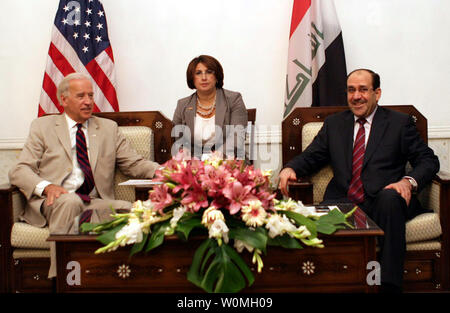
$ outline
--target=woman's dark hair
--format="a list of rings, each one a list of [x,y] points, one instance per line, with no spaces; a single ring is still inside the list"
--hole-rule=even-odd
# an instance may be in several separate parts
[[[221,65],[214,57],[206,55],[200,55],[192,60],[189,64],[186,72],[187,84],[190,89],[195,89],[194,80],[195,69],[199,63],[203,64],[210,70],[214,71],[214,74],[217,80],[216,88],[223,88],[223,82],[224,76],[223,69]]]
[[[375,90],[380,87],[380,78],[379,74],[375,73],[375,72],[369,69],[368,69],[360,68],[362,69],[357,69],[348,74],[347,79],[354,73],[360,71],[365,71],[369,73],[371,75],[372,79],[372,86],[373,90]]]

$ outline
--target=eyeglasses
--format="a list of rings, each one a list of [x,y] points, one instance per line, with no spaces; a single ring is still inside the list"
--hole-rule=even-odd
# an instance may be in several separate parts
[[[193,74],[198,77],[205,75],[208,76],[214,75],[215,73],[215,71],[209,69],[204,72],[201,71],[197,71]]]
[[[373,88],[362,87],[358,89],[351,87],[347,88],[346,87],[346,92],[349,94],[353,94],[357,91],[361,94],[366,94],[370,91],[368,90],[373,90]]]

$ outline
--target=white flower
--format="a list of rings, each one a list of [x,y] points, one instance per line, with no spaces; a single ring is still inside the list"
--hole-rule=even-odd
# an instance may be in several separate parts
[[[171,228],[175,228],[177,224],[178,220],[179,221],[186,211],[186,209],[184,206],[180,206],[180,207],[173,210],[173,216],[170,221],[170,224]]]
[[[127,225],[126,225],[120,230],[116,233],[115,238],[118,239],[124,236],[125,236],[126,239],[122,240],[120,246],[124,246],[127,244],[132,244],[141,242],[143,238],[143,234],[141,225],[138,218],[130,218]]]
[[[272,238],[283,235],[284,233],[288,232],[288,233],[296,231],[297,229],[289,220],[285,215],[273,214],[267,220],[266,228],[269,229],[269,236]]]
[[[214,207],[210,207],[204,211],[202,218],[202,224],[209,229],[210,229],[213,224],[216,220],[220,220],[224,221],[225,219],[223,213],[219,210]]]
[[[291,233],[295,238],[299,239],[306,238],[310,236],[311,236],[311,234],[309,230],[308,230],[306,226],[302,225],[303,226],[298,227],[295,231]]]
[[[310,206],[304,206],[303,204],[299,204],[293,211],[296,213],[298,213],[306,217],[316,216],[320,216],[316,213],[315,208],[316,207]]]
[[[276,206],[275,204],[276,209],[281,210],[292,211],[296,213],[300,214],[306,217],[319,217],[324,214],[317,213],[315,207],[313,206],[306,206],[300,201],[295,201],[290,198],[287,200],[280,201],[276,200]]]
[[[245,247],[249,252],[252,252],[254,249],[255,248],[242,241],[237,239],[235,239],[234,242],[234,246],[236,250],[240,253],[242,252]]]
[[[254,227],[261,226],[264,224],[267,213],[263,207],[261,201],[257,200],[253,201],[249,201],[249,204],[241,208],[242,215],[242,219],[246,224],[248,226]]]
[[[224,221],[220,219],[216,219],[210,227],[209,230],[209,238],[214,238],[218,239],[223,238],[226,244],[227,242],[228,244],[228,234],[229,230],[227,226]]]

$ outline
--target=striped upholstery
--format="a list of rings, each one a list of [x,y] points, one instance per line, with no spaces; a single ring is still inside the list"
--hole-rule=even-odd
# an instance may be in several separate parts
[[[423,189],[419,195],[419,199],[424,207],[435,212],[433,213],[426,213],[418,216],[406,223],[406,234],[407,250],[440,250],[440,243],[437,241],[429,241],[437,238],[442,234],[442,230],[439,217],[439,209],[440,205],[439,201],[440,187],[436,181]],[[313,184],[313,199],[314,203],[321,203],[326,187],[334,174],[330,166],[326,166],[309,178]],[[304,150],[312,141],[322,126],[322,122],[312,122],[304,125],[302,129],[302,150]]]
[[[21,257],[41,257],[47,255],[43,257],[49,257],[48,250],[50,246],[46,240],[49,235],[48,227],[40,228],[22,222],[18,222],[19,218],[25,207],[25,199],[20,192],[13,193],[13,206],[14,222],[11,234],[11,243],[12,247],[16,248],[13,254],[14,258]],[[120,130],[137,153],[150,160],[154,160],[153,135],[151,128],[143,126],[120,126]],[[133,187],[125,186],[118,186],[117,184],[128,179],[117,169],[115,177],[115,195],[116,199],[126,200],[132,202],[135,200],[135,193]],[[27,250],[29,249],[38,249],[36,250]]]

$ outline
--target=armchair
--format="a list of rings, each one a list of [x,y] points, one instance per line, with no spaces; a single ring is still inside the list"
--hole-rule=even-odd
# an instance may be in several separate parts
[[[418,195],[423,207],[432,210],[432,213],[422,214],[407,222],[406,229],[407,250],[404,268],[404,291],[441,291],[450,289],[449,275],[450,259],[449,251],[450,247],[450,173],[440,172],[430,184]],[[282,162],[283,166],[291,159],[306,148],[320,129],[325,118],[329,115],[348,109],[347,107],[310,107],[306,108],[296,108],[282,123]],[[317,204],[322,200],[325,189],[333,174],[331,167],[328,166],[307,178],[303,178],[289,184],[289,192],[291,197],[304,202]],[[418,130],[424,141],[428,143],[427,130],[427,119],[411,105],[389,105],[388,108],[410,114],[415,121]]]
[[[0,203],[1,207],[0,230],[0,292],[51,292],[55,288],[53,280],[47,279],[50,262],[49,242],[46,241],[49,235],[48,228],[39,228],[19,221],[18,217],[25,206],[25,199],[16,186],[0,186]],[[138,153],[147,158],[152,159],[161,164],[170,159],[172,142],[171,134],[172,122],[157,111],[148,111],[144,112],[120,112],[94,113],[98,116],[111,119],[117,122],[120,129]],[[116,185],[116,198],[129,201],[135,201],[135,193],[133,187],[127,186],[117,186],[118,183],[127,179],[120,171],[116,171],[115,179]]]

